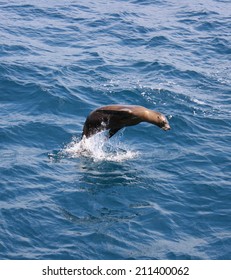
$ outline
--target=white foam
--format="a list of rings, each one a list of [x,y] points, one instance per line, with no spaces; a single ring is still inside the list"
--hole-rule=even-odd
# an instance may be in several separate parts
[[[133,151],[124,144],[119,141],[119,137],[114,137],[110,140],[108,140],[104,132],[95,135],[89,138],[83,137],[81,141],[77,138],[73,138],[70,144],[67,145],[61,152],[62,155],[70,158],[87,157],[91,158],[95,161],[108,161],[119,162],[131,159],[137,156],[139,152]]]
[[[192,98],[192,100],[193,102],[198,104],[201,105],[205,105],[207,104],[203,101],[196,98]]]

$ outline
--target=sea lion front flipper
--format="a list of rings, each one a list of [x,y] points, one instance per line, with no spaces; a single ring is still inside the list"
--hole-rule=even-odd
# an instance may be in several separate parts
[[[114,129],[110,129],[109,132],[109,138],[110,138],[122,128],[112,128]]]

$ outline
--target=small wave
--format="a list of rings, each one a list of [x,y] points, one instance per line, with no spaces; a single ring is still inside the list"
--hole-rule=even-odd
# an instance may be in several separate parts
[[[104,131],[89,138],[83,137],[81,140],[75,137],[72,140],[60,153],[62,157],[75,158],[84,157],[91,158],[95,161],[107,161],[120,162],[131,159],[135,158],[138,154],[138,152],[132,150],[125,145],[126,144],[121,143],[118,136],[112,140],[108,140]]]

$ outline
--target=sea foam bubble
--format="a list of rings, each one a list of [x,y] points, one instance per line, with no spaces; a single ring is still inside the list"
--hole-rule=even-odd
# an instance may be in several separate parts
[[[138,155],[138,152],[133,150],[125,144],[121,142],[119,136],[113,137],[113,139],[108,139],[105,132],[101,132],[96,134],[89,138],[84,137],[81,139],[73,137],[71,142],[62,149],[61,153],[63,157],[73,158],[86,157],[91,158],[95,161],[110,161],[119,162],[127,160],[134,158]]]

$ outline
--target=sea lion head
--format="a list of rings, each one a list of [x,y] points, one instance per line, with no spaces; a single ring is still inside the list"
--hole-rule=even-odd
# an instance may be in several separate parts
[[[168,121],[166,117],[162,114],[158,112],[150,110],[145,110],[145,114],[144,115],[143,120],[153,124],[156,125],[162,129],[166,131],[171,129]]]
[[[171,129],[171,128],[167,119],[163,114],[159,113],[158,114],[157,119],[158,117],[158,123],[157,125],[162,129],[166,131]]]

